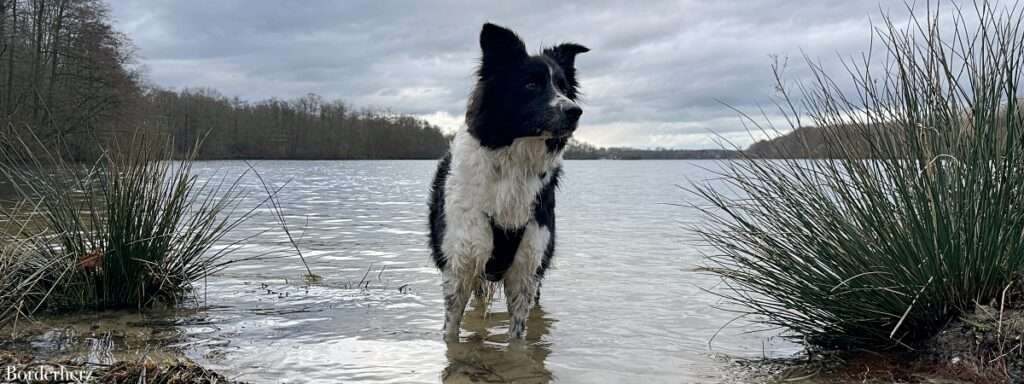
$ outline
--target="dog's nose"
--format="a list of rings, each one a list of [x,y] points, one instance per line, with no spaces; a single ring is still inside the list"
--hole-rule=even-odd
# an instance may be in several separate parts
[[[564,109],[563,112],[567,118],[571,122],[577,122],[583,112],[579,106],[573,105]]]

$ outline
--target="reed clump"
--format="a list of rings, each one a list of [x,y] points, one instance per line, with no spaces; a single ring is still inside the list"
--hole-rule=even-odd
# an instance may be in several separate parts
[[[712,225],[695,229],[714,250],[703,270],[722,277],[725,289],[718,291],[741,315],[785,331],[783,335],[813,348],[832,350],[915,350],[953,321],[981,306],[997,307],[1017,274],[1024,270],[1024,122],[1020,108],[1020,83],[1024,61],[1023,7],[978,2],[964,7],[930,4],[904,24],[884,15],[876,32],[875,51],[846,62],[852,87],[830,76],[819,66],[808,60],[810,80],[788,84],[779,65],[776,70],[781,99],[779,105],[791,128],[812,127],[827,140],[791,149],[802,153],[828,153],[827,160],[805,160],[797,152],[778,160],[745,159],[725,163],[721,175],[729,188],[697,183],[693,188],[707,204],[699,206]],[[754,129],[774,135],[777,127],[748,118]],[[1005,358],[1024,358],[1022,351],[1007,346]]]
[[[175,305],[188,298],[196,282],[229,265],[245,259],[225,257],[244,240],[226,241],[225,236],[254,212],[255,208],[241,209],[240,204],[246,195],[240,187],[241,174],[236,178],[222,177],[201,182],[192,171],[194,151],[184,159],[174,160],[171,144],[150,135],[136,134],[119,148],[105,152],[93,163],[85,164],[66,161],[59,151],[51,149],[36,138],[28,141],[6,136],[0,148],[0,173],[14,188],[21,203],[5,205],[0,244],[0,324],[42,311],[54,312],[124,308],[142,308],[158,304]]]

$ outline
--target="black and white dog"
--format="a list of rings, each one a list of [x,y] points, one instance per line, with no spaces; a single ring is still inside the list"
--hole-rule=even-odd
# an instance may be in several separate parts
[[[445,329],[447,338],[457,338],[464,310],[470,298],[486,281],[503,283],[510,320],[509,336],[516,339],[524,337],[526,320],[539,294],[540,282],[550,264],[555,246],[555,191],[561,171],[562,153],[583,111],[577,104],[578,86],[574,65],[575,56],[589,50],[581,45],[568,43],[545,49],[541,54],[531,56],[518,36],[508,29],[488,23],[483,26],[480,36],[482,55],[475,88],[469,98],[465,127],[456,134],[449,153],[441,160],[434,179],[429,203],[430,241],[433,260],[442,273],[445,305]]]

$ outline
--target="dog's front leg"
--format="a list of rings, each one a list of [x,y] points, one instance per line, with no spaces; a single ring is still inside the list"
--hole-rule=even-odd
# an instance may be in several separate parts
[[[442,273],[442,287],[445,304],[445,314],[444,329],[446,337],[450,340],[458,340],[461,323],[466,306],[479,282],[483,267],[493,247],[489,227],[483,213],[471,213],[466,210],[455,210],[456,204],[448,204],[453,210],[448,212],[448,226],[442,246],[443,251],[447,257],[447,262]]]
[[[443,280],[442,286],[445,304],[445,314],[444,327],[445,337],[450,340],[457,340],[459,336],[460,327],[464,312],[472,292],[472,287],[466,278],[450,271],[446,269],[442,274]]]
[[[536,279],[530,274],[524,274],[524,276],[518,277],[509,276],[505,279],[504,284],[507,306],[510,317],[509,335],[510,339],[523,339],[525,336],[526,322],[534,304],[534,297],[537,290],[537,286]]]
[[[510,317],[509,338],[514,339],[523,339],[525,335],[526,322],[535,303],[535,298],[539,289],[539,280],[536,273],[549,237],[547,229],[539,229],[535,223],[531,223],[527,227],[511,268],[505,276],[504,283],[507,307]]]

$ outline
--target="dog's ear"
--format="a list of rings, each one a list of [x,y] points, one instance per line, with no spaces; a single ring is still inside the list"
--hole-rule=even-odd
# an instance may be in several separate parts
[[[544,55],[549,57],[553,60],[561,67],[569,85],[569,91],[567,95],[570,99],[575,100],[578,94],[579,85],[575,75],[575,68],[574,64],[576,55],[590,51],[587,47],[573,43],[564,43],[557,46],[545,49],[543,52]]]
[[[575,43],[564,43],[557,46],[545,49],[543,53],[557,62],[561,66],[563,70],[567,72],[574,69],[575,56],[581,53],[589,52],[589,48]]]
[[[528,58],[528,56],[525,45],[519,37],[512,31],[506,28],[489,23],[485,23],[482,28],[480,35],[480,44],[482,52],[481,74],[486,74],[490,68],[498,68],[505,65],[520,63]]]

